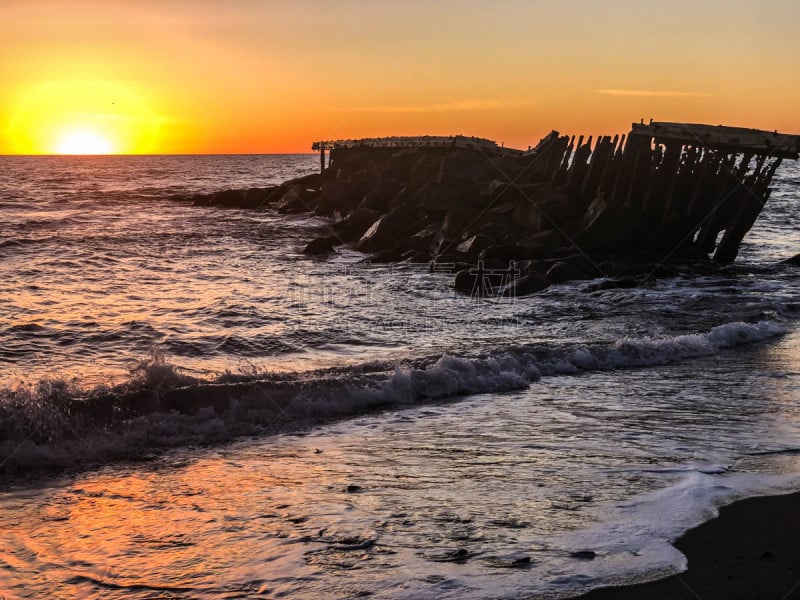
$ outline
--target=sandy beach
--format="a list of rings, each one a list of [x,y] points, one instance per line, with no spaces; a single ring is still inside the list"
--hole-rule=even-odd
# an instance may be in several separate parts
[[[800,598],[800,494],[785,495],[746,499],[722,508],[718,517],[689,531],[676,542],[675,546],[687,556],[689,567],[687,572],[649,583],[626,587],[600,589],[579,597],[583,600],[667,599],[674,600],[755,600]]]

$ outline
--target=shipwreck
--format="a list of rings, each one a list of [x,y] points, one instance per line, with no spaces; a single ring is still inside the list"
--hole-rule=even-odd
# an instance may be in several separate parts
[[[408,261],[450,266],[456,274],[456,288],[474,288],[474,281],[513,262],[514,280],[497,279],[514,293],[529,293],[555,282],[604,276],[620,277],[669,271],[670,265],[698,262],[725,264],[735,260],[741,244],[769,198],[771,181],[782,160],[799,158],[800,136],[745,128],[650,121],[633,124],[628,135],[592,137],[562,135],[554,130],[529,150],[507,148],[486,139],[463,136],[389,137],[315,142],[311,148],[320,153],[320,172],[267,189],[230,191],[194,198],[196,204],[256,207],[270,206],[284,213],[311,212],[331,218],[329,232],[308,243],[305,254],[323,255],[347,244],[378,262]]]

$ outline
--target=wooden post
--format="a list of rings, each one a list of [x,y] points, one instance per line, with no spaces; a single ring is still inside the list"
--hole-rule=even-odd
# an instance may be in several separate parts
[[[773,164],[764,171],[762,170],[768,155],[764,154],[758,157],[757,163],[753,173],[745,178],[738,192],[737,204],[733,213],[726,224],[725,231],[713,257],[715,261],[725,263],[732,262],[736,257],[743,238],[753,225],[770,195],[769,184],[782,159],[778,157]]]
[[[322,145],[320,148],[320,171],[321,173],[325,171],[325,149]]]

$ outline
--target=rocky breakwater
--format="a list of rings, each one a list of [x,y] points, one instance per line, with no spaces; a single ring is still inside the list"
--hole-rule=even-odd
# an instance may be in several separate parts
[[[752,225],[769,195],[769,183],[782,158],[797,156],[800,138],[750,130],[693,125],[637,123],[629,135],[583,139],[551,133],[529,152],[502,148],[487,140],[472,138],[383,138],[316,143],[314,148],[330,151],[330,164],[320,172],[267,189],[235,190],[194,198],[196,204],[254,208],[268,206],[282,213],[310,212],[332,219],[327,235],[309,241],[303,252],[324,257],[343,244],[365,253],[372,262],[416,261],[454,276],[454,287],[465,292],[521,295],[539,291],[554,283],[600,277],[622,278],[617,285],[634,285],[635,278],[674,273],[676,265],[725,263],[734,259],[743,236]]]

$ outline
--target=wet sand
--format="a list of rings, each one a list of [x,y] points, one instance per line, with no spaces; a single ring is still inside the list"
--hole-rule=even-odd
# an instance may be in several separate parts
[[[722,508],[719,517],[689,531],[674,544],[688,559],[688,572],[649,583],[625,587],[600,589],[579,597],[583,600],[626,600],[630,599],[675,600],[735,600],[800,599],[800,494],[746,499]]]

